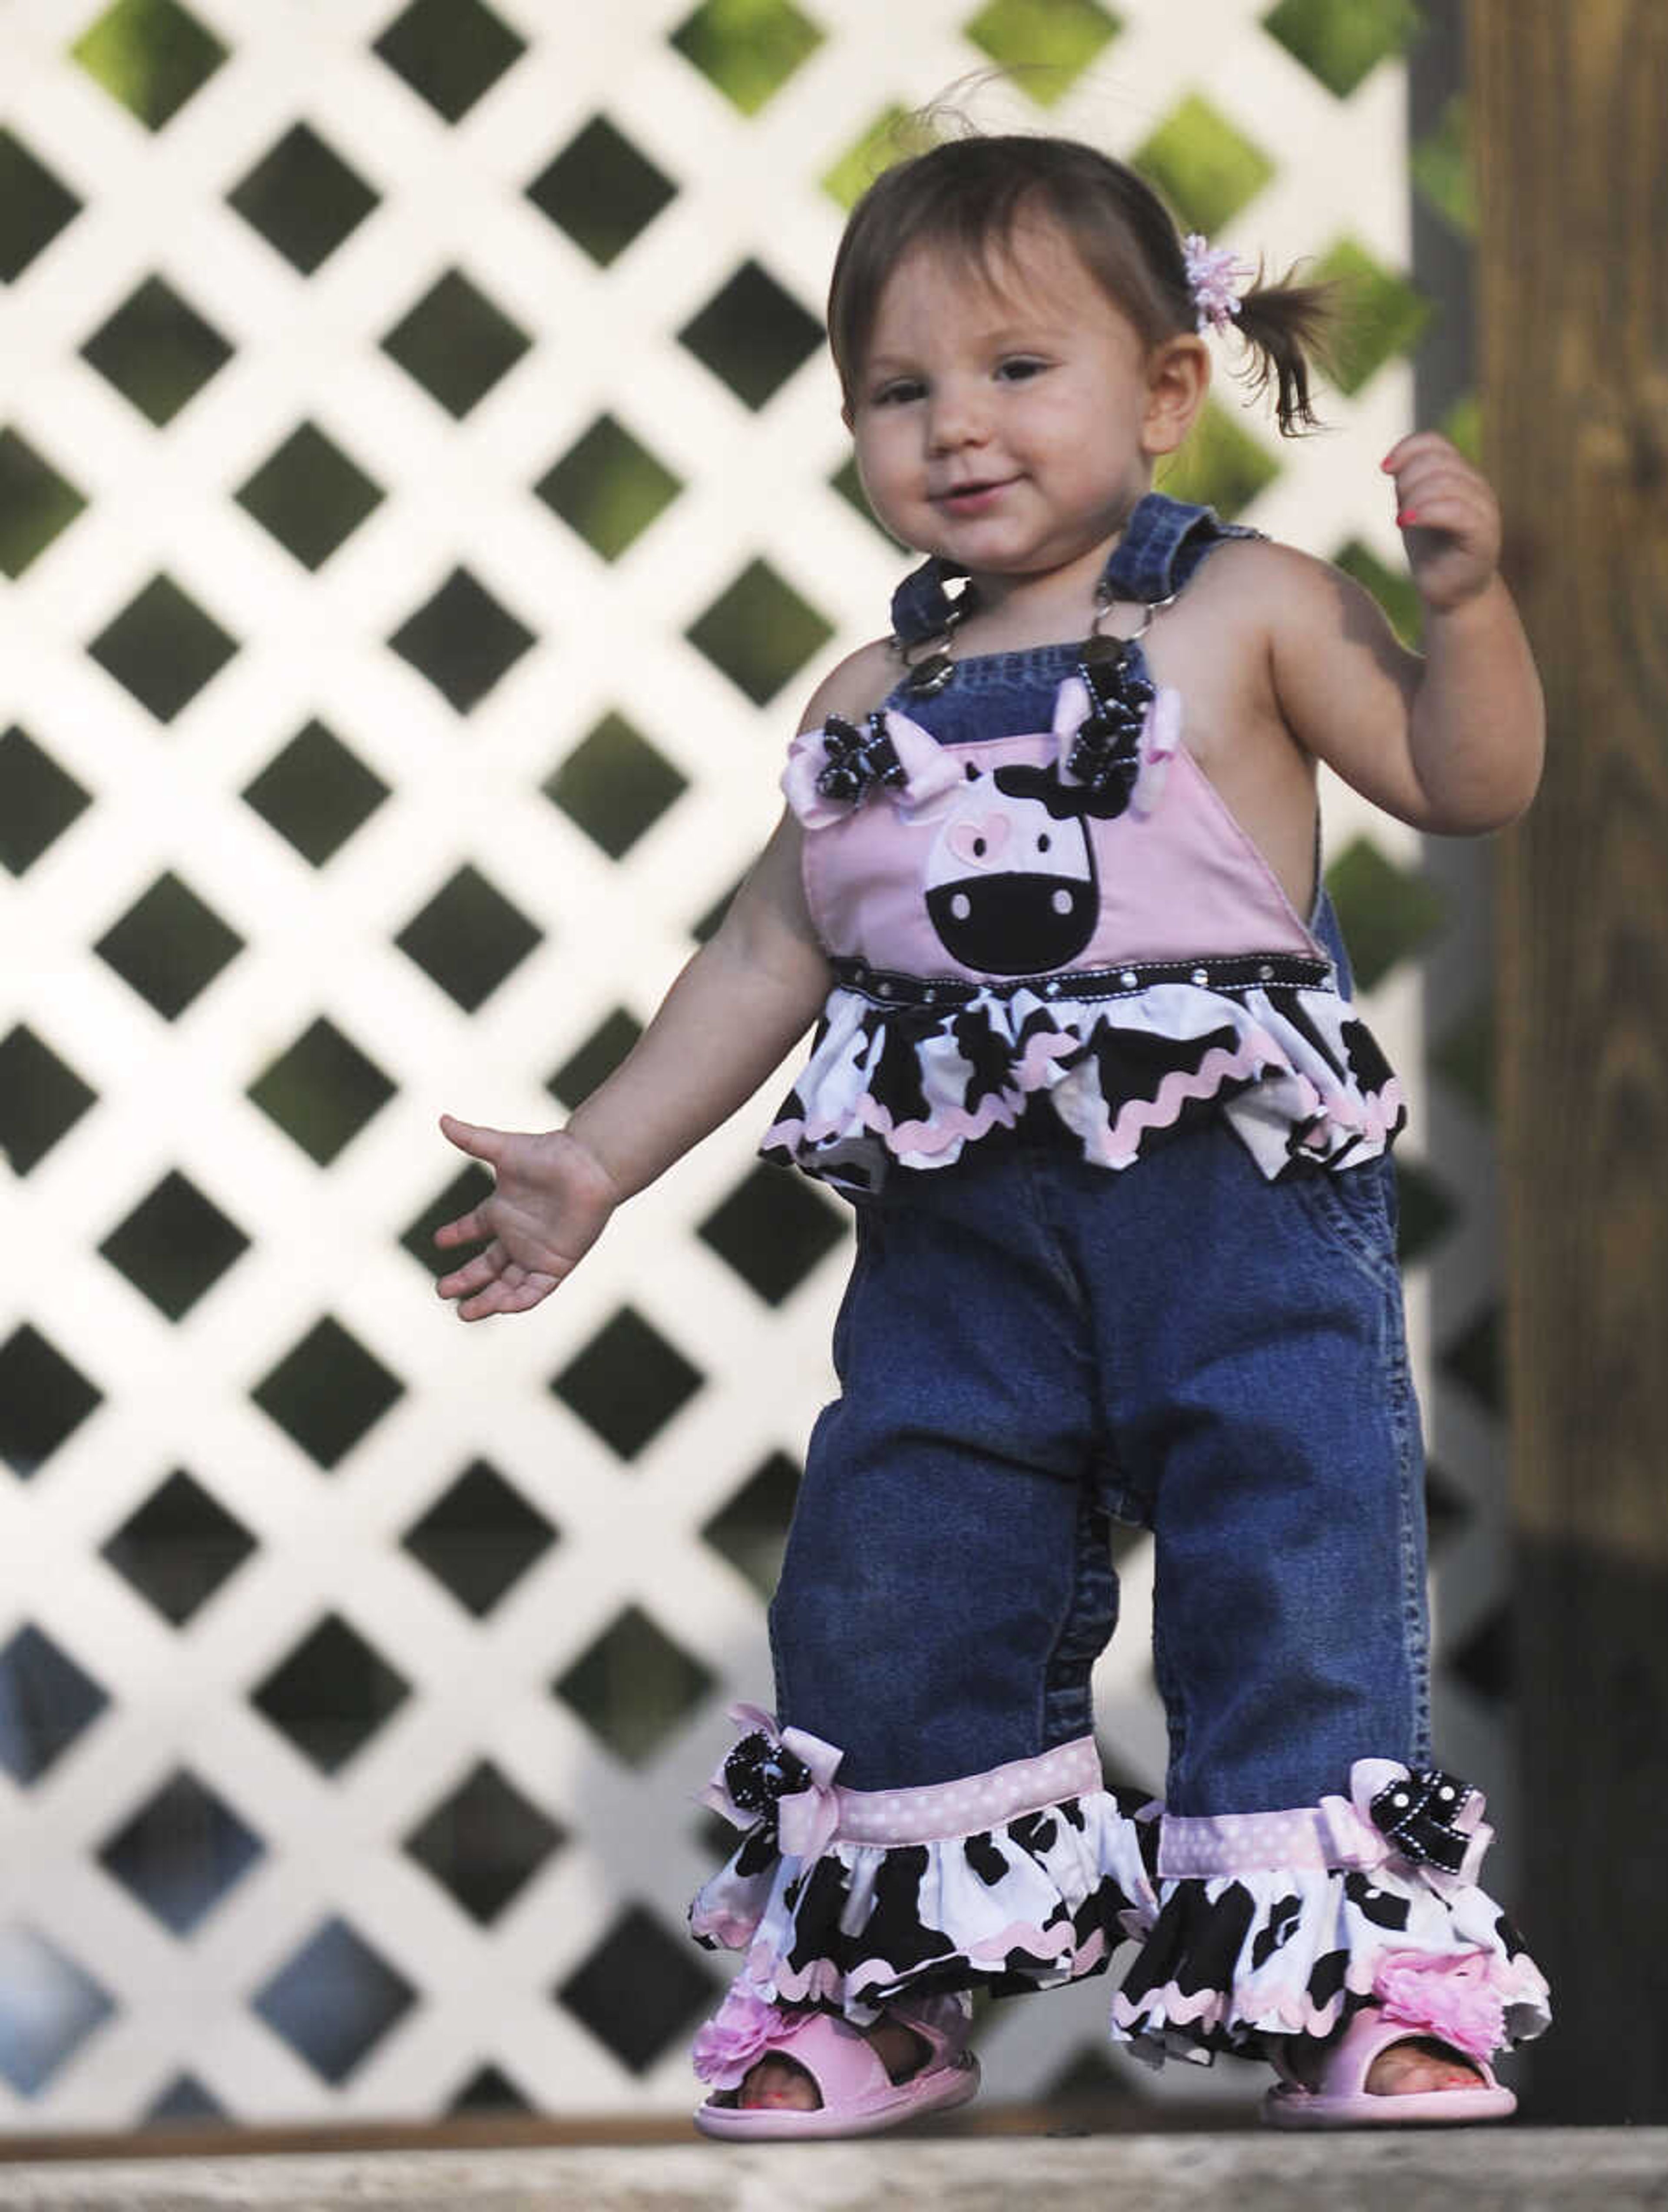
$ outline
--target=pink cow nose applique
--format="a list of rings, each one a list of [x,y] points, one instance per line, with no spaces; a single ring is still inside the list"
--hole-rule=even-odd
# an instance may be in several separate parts
[[[945,841],[950,853],[967,866],[977,868],[992,868],[999,865],[999,858],[1010,838],[1013,825],[1007,815],[993,811],[976,820],[966,819],[956,822],[949,829]]]

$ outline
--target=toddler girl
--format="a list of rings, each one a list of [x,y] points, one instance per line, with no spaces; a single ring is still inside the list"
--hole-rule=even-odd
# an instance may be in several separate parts
[[[1097,1972],[1132,1941],[1111,2031],[1153,2061],[1230,2052],[1274,2063],[1266,2116],[1282,2125],[1491,2118],[1512,2110],[1489,2058],[1546,2025],[1544,1982],[1475,1875],[1489,1838],[1478,1793],[1429,1763],[1421,1452],[1393,1251],[1389,1145],[1404,1119],[1398,1085],[1350,1005],[1348,963],[1318,877],[1316,763],[1421,830],[1479,834],[1515,817],[1537,786],[1543,717],[1534,667],[1498,568],[1496,505],[1482,477],[1439,435],[1407,436],[1386,458],[1427,623],[1423,661],[1400,649],[1370,598],[1335,569],[1149,489],[1204,404],[1211,331],[1238,330],[1290,430],[1310,420],[1305,356],[1321,306],[1314,291],[1259,283],[1174,224],[1136,176],[1084,145],[1000,136],[946,143],[884,174],[853,212],[832,280],[829,332],[868,498],[889,531],[928,557],[894,597],[891,635],[844,660],[813,696],[783,777],[788,807],[715,937],[688,965],[633,1054],[561,1130],[535,1137],[443,1122],[451,1141],[496,1170],[494,1194],[437,1240],[486,1246],[439,1285],[466,1320],[531,1308],[575,1266],[613,1212],[748,1097],[816,1017],[810,1057],[766,1140],[767,1156],[826,1180],[852,1200],[858,1254],[834,1339],[841,1394],[816,1422],[771,1621],[778,1715],[739,1709],[745,1733],[707,1794],[746,1834],[693,1908],[695,1936],[743,1954],[742,1974],[695,2045],[708,2134],[789,2138],[876,2129],[972,2094],[967,1992],[1042,1989]],[[1162,1806],[1107,1790],[1092,1736],[1089,1677],[1116,1619],[1111,1520],[1154,1530],[1155,1663],[1171,1741]]]

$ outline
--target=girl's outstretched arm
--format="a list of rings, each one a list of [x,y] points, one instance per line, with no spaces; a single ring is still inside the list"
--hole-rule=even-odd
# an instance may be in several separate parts
[[[436,1231],[434,1243],[445,1249],[485,1241],[485,1248],[436,1285],[465,1321],[528,1310],[549,1296],[597,1239],[618,1203],[646,1186],[749,1098],[814,1020],[829,987],[829,972],[812,929],[800,880],[800,826],[785,812],[713,939],[687,963],[634,1051],[561,1129],[538,1134],[503,1133],[442,1116],[441,1129],[456,1146],[493,1168],[495,1188],[480,1206]]]
[[[1276,563],[1265,565],[1274,684],[1288,723],[1303,744],[1371,800],[1415,827],[1444,834],[1473,834],[1500,828],[1524,811],[1538,786],[1544,757],[1544,715],[1540,684],[1516,608],[1499,571],[1499,507],[1485,478],[1440,434],[1419,431],[1400,441],[1381,464],[1393,479],[1410,567],[1424,607],[1424,657],[1403,650],[1370,595],[1337,570],[1282,548]]]

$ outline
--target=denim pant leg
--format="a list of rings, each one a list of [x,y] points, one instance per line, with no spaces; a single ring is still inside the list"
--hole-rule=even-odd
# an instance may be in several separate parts
[[[1151,1156],[1118,1184],[1083,1247],[1093,1281],[1117,1453],[1126,1481],[1149,1501],[1156,1541],[1155,1661],[1170,1727],[1169,1811],[1192,1816],[1303,1806],[1346,1787],[1352,1761],[1374,1755],[1421,1764],[1428,1754],[1422,1449],[1407,1363],[1387,1163],[1267,1182],[1226,1130],[1198,1131]]]
[[[840,1784],[864,1791],[937,1784],[1035,1756],[1089,1732],[1089,1668],[1113,1628],[1117,1590],[1089,1470],[1098,1443],[1092,1361],[1082,1289],[1059,1248],[1036,1185],[1040,1163],[1018,1141],[1001,1141],[944,1170],[894,1173],[879,1198],[859,1202],[858,1256],[834,1336],[841,1394],[816,1422],[771,1619],[779,1718],[841,1747]]]

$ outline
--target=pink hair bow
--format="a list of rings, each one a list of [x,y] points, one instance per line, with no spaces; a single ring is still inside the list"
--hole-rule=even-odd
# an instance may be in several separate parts
[[[1197,316],[1196,330],[1203,336],[1208,330],[1224,331],[1241,314],[1240,290],[1254,278],[1255,270],[1238,260],[1230,248],[1211,248],[1204,234],[1192,232],[1184,240],[1184,262],[1189,289]]]
[[[836,715],[795,739],[780,782],[791,810],[807,828],[822,828],[844,816],[880,788],[907,817],[953,789],[961,779],[959,767],[931,735],[896,710],[878,710],[857,725]]]
[[[776,1825],[781,1854],[805,1861],[821,1855],[838,1826],[838,1796],[832,1780],[845,1753],[810,1733],[792,1728],[780,1731],[773,1716],[749,1705],[730,1707],[727,1717],[749,1730],[725,1757],[701,1793],[701,1802],[738,1829],[750,1829],[761,1821]]]

